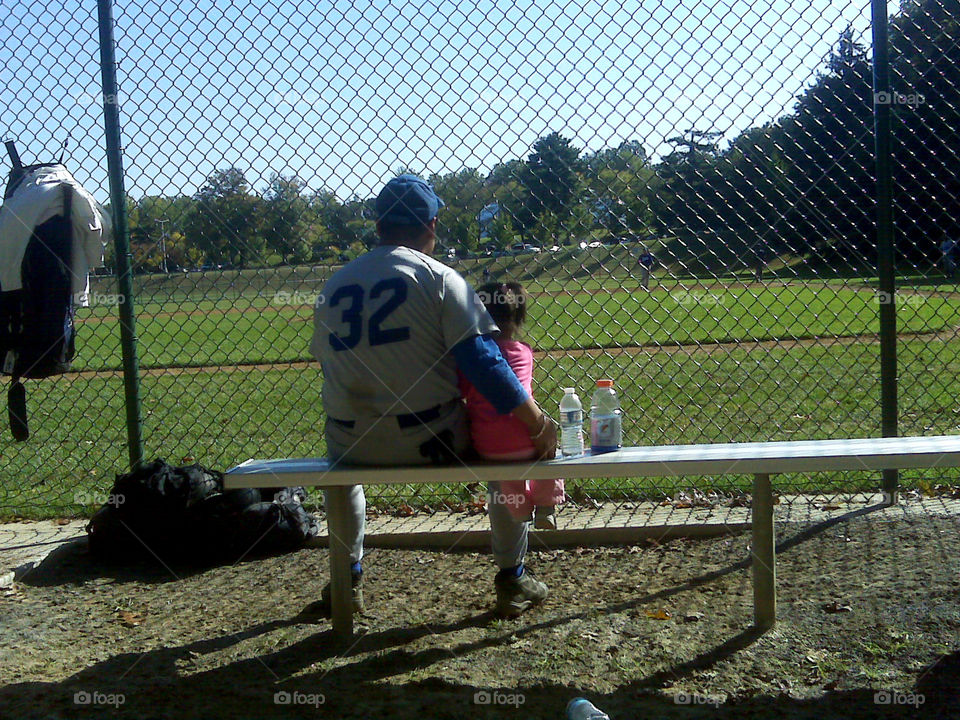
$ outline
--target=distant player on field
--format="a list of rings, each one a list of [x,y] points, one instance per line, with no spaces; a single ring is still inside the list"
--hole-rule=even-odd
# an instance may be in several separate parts
[[[642,253],[639,257],[638,262],[641,274],[641,286],[645,289],[649,289],[649,282],[652,271],[656,264],[656,257],[645,247]]]
[[[762,282],[763,272],[767,261],[765,248],[760,247],[755,250],[756,263],[755,266],[755,282]]]
[[[946,237],[942,243],[940,248],[942,255],[941,261],[946,278],[952,278],[955,276],[957,267],[957,241]]]
[[[458,384],[458,368],[500,414],[512,414],[527,430],[537,458],[552,458],[556,450],[556,425],[531,398],[504,359],[494,339],[499,330],[473,290],[459,274],[431,257],[436,243],[437,214],[443,202],[426,182],[414,175],[401,175],[388,182],[375,201],[379,246],[344,266],[330,278],[323,290],[324,303],[316,305],[311,353],[322,364],[326,438],[329,458],[354,464],[409,465],[453,462],[470,448],[470,434]],[[527,546],[527,524],[514,519],[503,503],[499,483],[490,483],[488,499],[494,558],[500,569],[495,579],[498,613],[505,616],[516,615],[545,598],[548,589],[522,565]],[[353,565],[354,611],[363,611],[362,572],[365,502],[362,485],[349,489],[349,532],[340,540],[348,544]],[[306,609],[305,614],[330,614],[329,583],[318,601]]]

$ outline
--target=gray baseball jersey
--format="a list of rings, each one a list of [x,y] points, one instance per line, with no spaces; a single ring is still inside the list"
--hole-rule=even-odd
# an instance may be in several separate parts
[[[459,397],[455,360],[448,351],[458,343],[475,335],[497,332],[498,328],[471,287],[457,272],[421,252],[402,246],[382,245],[349,263],[329,279],[315,307],[311,353],[323,365],[323,403],[328,416],[342,420],[420,412]]]

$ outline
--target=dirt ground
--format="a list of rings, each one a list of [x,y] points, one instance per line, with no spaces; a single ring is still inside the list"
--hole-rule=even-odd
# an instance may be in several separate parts
[[[752,601],[747,535],[577,550],[533,549],[528,563],[552,590],[547,602],[518,619],[504,622],[491,616],[493,565],[486,554],[371,549],[365,561],[368,612],[358,620],[361,633],[352,643],[337,644],[327,623],[309,624],[296,618],[327,578],[327,552],[315,549],[197,572],[181,568],[103,567],[94,563],[79,543],[56,553],[0,598],[0,718],[398,718],[402,719],[561,718],[568,700],[583,694],[614,718],[811,718],[960,717],[960,535],[956,516],[878,521],[862,516],[810,526],[779,526],[778,625],[765,635],[751,631]]]

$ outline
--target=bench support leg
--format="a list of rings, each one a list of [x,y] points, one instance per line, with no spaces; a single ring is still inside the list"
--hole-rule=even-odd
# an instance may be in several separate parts
[[[350,511],[347,487],[331,487],[326,490],[327,496],[327,522],[330,556],[330,572],[332,625],[334,633],[347,640],[353,635],[353,609],[351,585],[351,564],[348,545],[344,541],[343,531],[347,515]]]
[[[756,474],[754,480],[754,485],[752,509],[752,559],[754,594],[754,626],[761,630],[768,630],[774,626],[776,619],[776,567],[774,521],[773,516],[773,499],[769,474]]]

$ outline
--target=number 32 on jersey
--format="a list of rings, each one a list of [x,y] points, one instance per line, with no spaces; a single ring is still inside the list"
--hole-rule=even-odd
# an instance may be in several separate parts
[[[344,327],[345,333],[330,332],[329,337],[330,346],[337,352],[355,348],[362,340],[366,331],[370,347],[404,341],[410,338],[410,328],[406,326],[389,328],[383,326],[388,318],[407,298],[407,286],[403,278],[395,277],[378,281],[370,289],[368,294],[358,283],[342,286],[335,291],[328,302],[332,312],[336,308],[341,309],[340,322]],[[370,316],[365,328],[365,303],[375,303],[379,306]]]

